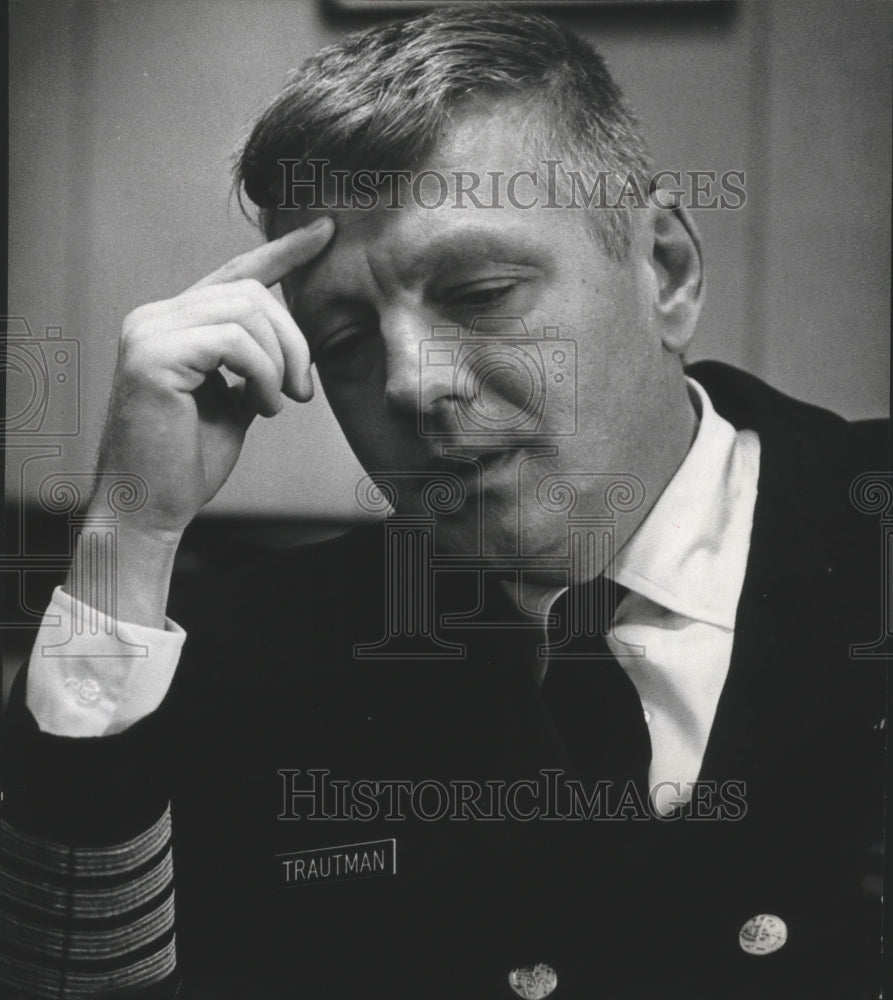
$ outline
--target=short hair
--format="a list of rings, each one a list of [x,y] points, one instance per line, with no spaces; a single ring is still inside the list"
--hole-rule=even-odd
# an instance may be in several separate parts
[[[646,192],[652,163],[641,129],[599,53],[586,41],[549,17],[489,4],[460,9],[453,5],[413,18],[352,33],[308,59],[254,125],[235,162],[235,182],[243,209],[242,191],[260,209],[258,221],[269,237],[282,191],[283,161],[303,164],[303,177],[309,160],[325,160],[333,169],[351,172],[417,169],[433,150],[459,104],[480,97],[516,99],[532,111],[529,141],[546,155],[568,157],[586,169],[595,168],[615,186],[633,181]],[[593,209],[595,236],[610,257],[625,259],[630,246],[631,208]]]

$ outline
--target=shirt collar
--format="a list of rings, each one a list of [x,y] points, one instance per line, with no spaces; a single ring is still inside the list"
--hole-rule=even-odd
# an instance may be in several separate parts
[[[693,403],[700,412],[700,421],[695,440],[677,471],[646,518],[616,556],[607,573],[620,584],[680,615],[733,630],[745,572],[756,496],[759,459],[759,441],[753,431],[738,431],[716,413],[705,390],[693,379],[687,378]]]

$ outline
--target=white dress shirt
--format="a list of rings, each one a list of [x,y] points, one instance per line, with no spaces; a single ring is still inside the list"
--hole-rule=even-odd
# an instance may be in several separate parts
[[[758,436],[751,430],[737,431],[716,413],[703,387],[690,378],[689,384],[700,418],[698,433],[684,461],[642,524],[618,553],[607,573],[630,591],[619,604],[608,643],[641,696],[652,745],[652,760],[649,776],[653,803],[662,814],[670,812],[675,802],[688,800],[702,764],[706,745],[731,660],[736,614],[747,564],[758,481],[760,449]],[[623,644],[644,647],[644,656],[626,656]]]
[[[633,681],[641,697],[652,741],[651,787],[670,782],[653,796],[662,813],[691,794],[687,783],[696,780],[730,662],[736,611],[745,573],[757,488],[760,444],[754,431],[737,431],[716,413],[702,386],[688,378],[692,400],[701,417],[696,437],[683,463],[641,525],[616,556],[608,574],[630,590],[618,607],[609,644]],[[170,619],[163,630],[112,621],[84,606],[58,588],[43,619],[29,665],[26,702],[42,731],[65,736],[99,736],[121,731],[158,707],[176,670],[185,633]],[[624,643],[644,647],[644,656],[624,656]]]
[[[43,732],[69,737],[102,736],[122,731],[157,708],[171,684],[186,634],[177,624],[165,618],[165,630],[116,621],[71,597],[60,587],[55,590],[40,627],[29,663],[25,702]]]

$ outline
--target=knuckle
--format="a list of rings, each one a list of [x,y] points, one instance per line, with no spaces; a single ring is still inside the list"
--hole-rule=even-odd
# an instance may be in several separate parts
[[[130,339],[136,336],[148,318],[150,306],[146,305],[142,305],[134,309],[125,316],[122,326],[122,339]]]
[[[261,294],[265,294],[267,291],[266,287],[256,277],[246,277],[239,280],[236,284],[248,295],[255,296]]]
[[[147,338],[141,337],[134,332],[129,332],[125,331],[122,335],[119,345],[119,356],[124,367],[133,367],[139,364],[143,355],[147,354],[145,345]]]
[[[124,345],[121,354],[120,370],[126,377],[139,377],[141,373],[157,371],[160,366],[160,360],[157,347],[154,342],[147,339],[137,341],[131,341]]]
[[[232,315],[241,321],[250,321],[258,311],[255,303],[248,297],[238,295],[230,299],[229,308]]]

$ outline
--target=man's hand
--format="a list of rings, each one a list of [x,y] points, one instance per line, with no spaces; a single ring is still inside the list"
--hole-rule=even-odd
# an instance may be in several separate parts
[[[308,345],[293,319],[268,289],[289,273],[313,259],[327,244],[335,227],[325,218],[312,226],[296,230],[232,260],[174,298],[137,308],[125,318],[109,414],[100,453],[99,471],[138,473],[147,483],[149,499],[139,518],[147,532],[179,535],[197,513],[222,487],[236,463],[246,432],[255,415],[273,416],[283,408],[282,394],[304,403],[313,396]],[[242,385],[229,387],[218,370],[222,365],[245,381]]]
[[[115,587],[84,570],[85,553],[78,551],[67,589],[77,598],[122,620],[154,625],[162,621],[174,551],[186,526],[223,485],[237,461],[248,426],[256,415],[273,416],[283,407],[283,395],[304,402],[313,396],[308,345],[292,317],[268,289],[294,270],[307,264],[325,248],[335,230],[331,219],[323,219],[237,257],[174,298],[137,308],[125,318],[108,417],[100,451],[98,472],[138,474],[146,483],[148,495],[146,505],[118,520]],[[219,370],[223,365],[243,382],[230,387]],[[84,535],[90,531],[89,510]]]

